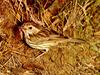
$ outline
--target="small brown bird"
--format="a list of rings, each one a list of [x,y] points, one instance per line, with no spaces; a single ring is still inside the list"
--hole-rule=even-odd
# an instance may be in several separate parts
[[[38,49],[42,51],[46,50],[44,51],[46,51],[45,54],[51,47],[56,46],[60,43],[73,42],[82,42],[82,41],[75,39],[69,39],[61,38],[59,35],[51,34],[50,31],[49,31],[41,26],[40,26],[37,24],[33,22],[26,22],[28,23],[24,23],[21,28],[22,31],[24,35],[25,42],[32,48]],[[42,56],[44,54],[43,52]]]

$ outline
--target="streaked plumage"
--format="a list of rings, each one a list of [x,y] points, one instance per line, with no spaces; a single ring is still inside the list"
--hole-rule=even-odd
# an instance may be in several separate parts
[[[36,24],[32,22],[33,23],[28,22],[26,23],[24,23],[21,28],[24,34],[24,37],[26,42],[30,47],[35,48],[41,50],[46,50],[46,52],[52,47],[58,45],[59,43],[72,42],[82,42],[80,40],[72,39],[68,39],[62,38],[58,35],[50,34],[50,32],[44,28],[42,26],[38,27],[39,25]]]

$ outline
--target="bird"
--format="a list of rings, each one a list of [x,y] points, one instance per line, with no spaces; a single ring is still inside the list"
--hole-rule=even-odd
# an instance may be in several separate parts
[[[61,37],[59,36],[61,35],[54,34],[52,33],[44,27],[39,25],[34,22],[27,22],[23,24],[20,28],[22,32],[20,33],[23,33],[23,37],[27,45],[28,45],[32,48],[33,48],[37,49],[41,51],[45,51],[43,54],[39,55],[39,57],[43,55],[49,51],[51,47],[57,46],[59,43],[65,43],[69,41],[70,42],[83,42],[83,41],[75,39],[68,39]]]

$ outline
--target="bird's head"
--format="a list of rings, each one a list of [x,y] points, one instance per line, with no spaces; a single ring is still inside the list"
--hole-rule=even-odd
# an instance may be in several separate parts
[[[25,23],[21,26],[21,30],[25,33],[23,34],[30,34],[28,35],[36,34],[41,30],[39,29],[35,26],[39,26],[37,24],[29,22]]]

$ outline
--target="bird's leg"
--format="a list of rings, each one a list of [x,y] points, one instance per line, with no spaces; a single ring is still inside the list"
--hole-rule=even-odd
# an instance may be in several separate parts
[[[45,52],[36,57],[35,59],[39,59],[41,57],[49,51],[48,47],[46,50],[45,48]]]

